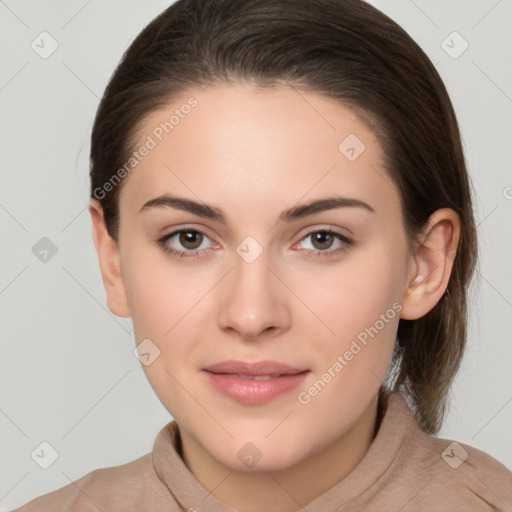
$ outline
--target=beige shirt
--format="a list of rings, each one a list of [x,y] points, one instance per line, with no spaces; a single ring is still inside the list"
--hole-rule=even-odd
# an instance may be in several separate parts
[[[422,431],[401,394],[386,390],[379,405],[383,415],[377,434],[367,453],[355,468],[340,482],[305,507],[306,512],[345,511],[383,512],[503,511],[512,512],[512,472],[491,456],[468,445],[430,436]],[[31,501],[14,512],[172,512],[176,511],[197,512],[234,512],[231,508],[222,503],[200,484],[184,463],[180,455],[180,440],[178,427],[175,421],[170,421],[157,435],[152,452],[126,464],[94,470],[71,484]]]

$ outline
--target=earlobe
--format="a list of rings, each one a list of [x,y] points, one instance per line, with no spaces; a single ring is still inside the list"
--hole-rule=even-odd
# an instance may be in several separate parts
[[[456,212],[448,207],[438,210],[432,214],[427,225],[411,256],[411,267],[414,273],[409,278],[402,300],[401,318],[412,320],[420,318],[429,312],[439,301],[445,292],[450,278],[457,249],[460,235],[460,221]]]
[[[120,262],[119,247],[109,234],[104,221],[103,210],[100,204],[96,199],[92,199],[89,206],[92,224],[92,233],[94,242],[98,257],[102,279],[106,293],[107,305],[110,311],[117,316],[125,318],[130,317],[130,313],[126,293]]]

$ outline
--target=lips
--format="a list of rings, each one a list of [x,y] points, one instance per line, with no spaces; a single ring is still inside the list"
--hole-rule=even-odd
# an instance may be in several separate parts
[[[270,375],[274,376],[285,375],[291,375],[300,373],[307,370],[295,368],[283,363],[272,361],[262,361],[251,363],[242,362],[240,361],[230,360],[228,361],[223,361],[212,365],[205,368],[205,370],[213,373],[224,374],[235,374],[249,376],[255,376]]]
[[[236,374],[223,374],[233,378],[237,378],[241,380],[268,380],[274,378],[276,378],[280,376],[280,374],[264,375],[250,375],[238,374],[234,373]]]
[[[290,391],[299,385],[310,371],[294,367],[275,361],[261,361],[252,363],[230,360],[217,363],[204,368],[203,372],[214,389],[224,395],[242,404],[253,405],[262,404]]]

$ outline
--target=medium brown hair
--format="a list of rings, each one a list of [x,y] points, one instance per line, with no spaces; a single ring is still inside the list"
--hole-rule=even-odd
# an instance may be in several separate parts
[[[265,87],[289,85],[299,90],[316,92],[338,100],[358,113],[378,137],[384,153],[386,171],[401,196],[404,226],[410,242],[424,229],[431,214],[441,207],[453,208],[460,217],[461,235],[453,268],[446,292],[430,312],[418,320],[400,320],[393,358],[388,375],[392,375],[391,387],[402,391],[423,429],[435,435],[442,425],[449,388],[461,362],[467,337],[467,289],[475,268],[477,251],[471,192],[456,116],[444,84],[429,58],[400,26],[377,9],[360,0],[178,0],[152,21],[135,39],[122,58],[107,87],[98,109],[92,132],[91,157],[91,198],[100,199],[107,228],[113,239],[118,242],[119,220],[118,198],[126,179],[98,198],[97,193],[129,158],[143,122],[149,115],[189,88],[218,83],[249,82]]]

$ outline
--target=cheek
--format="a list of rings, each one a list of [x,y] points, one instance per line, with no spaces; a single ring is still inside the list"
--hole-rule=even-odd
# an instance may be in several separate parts
[[[301,296],[320,321],[311,322],[311,318],[303,324],[314,326],[318,335],[322,334],[323,340],[332,339],[336,347],[353,339],[377,322],[385,337],[398,324],[397,309],[400,309],[399,300],[401,296],[399,283],[402,264],[398,253],[388,252],[383,244],[376,244],[372,250],[355,252],[343,262],[317,273],[312,273],[311,278],[296,286]],[[380,321],[381,315],[385,315],[385,328]]]
[[[158,254],[154,248],[145,250],[133,248],[126,262],[126,268],[124,273],[128,299],[137,342],[144,338],[154,338],[163,343],[172,338],[173,334],[178,330],[183,321],[187,322],[194,314],[195,306],[208,291],[211,286],[204,277],[204,273],[184,264],[178,264],[165,254]]]
[[[209,302],[211,291],[218,279],[216,271],[207,272],[199,269],[199,265],[178,263],[165,254],[160,255],[154,250],[132,249],[126,263],[125,279],[133,325],[136,344],[140,344],[144,340],[149,339],[154,345],[148,344],[157,356],[151,363],[142,367],[151,386],[164,405],[169,411],[172,398],[173,415],[179,415],[181,410],[187,407],[187,395],[183,390],[190,377],[186,372],[191,370],[186,363],[194,361],[194,355],[201,350],[200,343],[209,327],[206,323],[211,316],[204,311]]]
[[[186,375],[187,365],[183,363],[190,359],[190,353],[199,337],[194,329],[200,329],[201,300],[212,286],[202,273],[184,265],[179,265],[166,259],[166,255],[160,256],[153,250],[137,250],[133,249],[126,263],[125,281],[132,319],[136,345],[148,339],[152,343],[145,342],[151,354],[151,363],[141,365],[148,381],[157,396],[167,410],[172,411],[173,416],[182,417],[190,407],[190,398],[184,389],[188,389],[190,375]]]
[[[387,250],[383,244],[376,244],[374,249],[362,251],[336,269],[332,268],[323,275],[317,275],[315,280],[302,285],[303,298],[324,322],[312,322],[310,318],[303,320],[302,327],[308,330],[310,342],[315,347],[311,353],[316,355],[315,373],[303,388],[299,400],[301,404],[308,404],[304,412],[319,418],[328,418],[334,433],[345,422],[357,416],[363,404],[375,394],[387,371],[393,351],[401,308],[400,299],[400,286],[396,283],[403,263],[399,255]],[[345,411],[352,411],[351,416]]]

